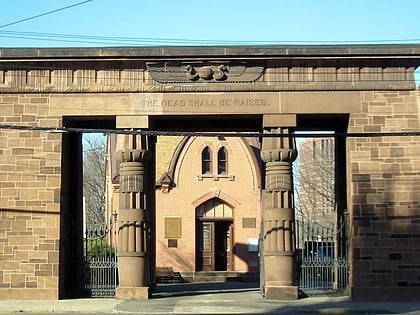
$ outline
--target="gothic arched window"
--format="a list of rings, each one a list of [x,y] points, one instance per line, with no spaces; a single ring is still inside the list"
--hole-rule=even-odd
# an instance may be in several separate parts
[[[211,152],[208,146],[207,146],[203,149],[202,154],[202,174],[211,174],[212,169]]]
[[[218,166],[218,174],[227,174],[227,153],[225,147],[223,147],[219,149],[218,154],[218,160],[217,158]]]

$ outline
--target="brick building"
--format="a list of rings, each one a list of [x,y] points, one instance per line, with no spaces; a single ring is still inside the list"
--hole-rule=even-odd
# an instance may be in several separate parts
[[[258,249],[258,240],[261,221],[260,200],[261,162],[259,156],[259,142],[256,138],[220,137],[194,137],[158,136],[156,143],[156,234],[155,238],[156,250],[156,269],[169,268],[180,273],[185,280],[192,281],[200,277],[194,273],[200,271],[234,271],[229,274],[235,278],[250,274],[254,276],[259,272]],[[110,207],[107,211],[109,217],[118,214],[119,194],[119,165],[113,161],[118,143],[117,136],[111,136],[109,143],[110,147],[109,154],[110,159],[109,178],[112,182],[107,185],[113,193],[107,203]],[[207,280],[217,280],[227,277],[219,273],[205,275]]]

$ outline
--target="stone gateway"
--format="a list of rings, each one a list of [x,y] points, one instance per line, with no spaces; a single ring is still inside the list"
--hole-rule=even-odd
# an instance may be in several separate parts
[[[379,300],[386,301],[417,300],[420,295],[420,269],[418,259],[420,251],[420,124],[419,119],[420,93],[415,84],[414,72],[420,63],[420,45],[354,45],[346,46],[135,47],[109,48],[0,49],[0,299],[56,299],[82,296],[84,292],[82,158],[81,136],[90,130],[121,134],[115,157],[119,164],[118,252],[119,284],[116,297],[126,299],[148,299],[154,286],[155,250],[154,235],[157,223],[163,220],[154,216],[156,203],[154,173],[156,161],[155,137],[164,131],[179,136],[185,133],[203,132],[221,134],[248,132],[260,139],[262,169],[254,183],[261,183],[260,205],[261,215],[257,223],[245,217],[244,226],[261,226],[260,266],[263,294],[266,299],[297,299],[295,223],[292,166],[298,154],[294,135],[296,131],[309,130],[316,131],[331,130],[336,133],[336,181],[337,212],[348,214],[348,255],[349,285],[346,292],[355,300]],[[227,201],[225,210],[233,217],[232,209],[247,201],[231,199],[216,187],[208,195],[221,196]],[[199,203],[207,200],[205,194],[200,201],[189,201],[196,207],[203,231],[212,227],[203,217]],[[174,228],[170,232],[176,235],[186,228],[175,220],[166,220]],[[219,223],[219,228],[227,234],[232,225]],[[229,152],[222,151],[223,159]]]

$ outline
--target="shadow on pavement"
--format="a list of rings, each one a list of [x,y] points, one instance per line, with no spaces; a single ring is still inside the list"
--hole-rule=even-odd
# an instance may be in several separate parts
[[[226,282],[222,283],[203,283],[159,284],[149,300],[125,300],[116,307],[116,311],[143,314],[220,314],[302,314],[306,315],[313,314],[329,315],[368,314],[420,314],[420,302],[405,303],[389,302],[353,302],[349,296],[328,296],[308,297],[292,301],[284,301],[266,300],[262,297],[258,283]]]
[[[184,283],[162,284],[158,284],[156,288],[155,292],[152,293],[152,298],[182,297],[190,296],[194,296],[208,294],[220,294],[240,292],[260,292],[259,283],[255,282],[212,282],[210,283]]]

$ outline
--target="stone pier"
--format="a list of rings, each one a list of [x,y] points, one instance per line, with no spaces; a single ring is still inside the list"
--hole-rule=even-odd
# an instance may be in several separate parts
[[[295,231],[293,189],[292,162],[298,157],[294,139],[292,135],[295,124],[295,115],[285,115],[284,117],[280,116],[264,116],[264,134],[279,135],[278,137],[264,137],[262,145],[261,156],[266,165],[265,170],[265,187],[262,197],[263,237],[264,281],[264,295],[266,299],[285,300],[298,300],[298,288],[295,282]]]
[[[149,295],[150,279],[149,280],[150,268],[150,215],[146,200],[145,183],[147,183],[146,169],[150,156],[150,152],[146,147],[146,141],[139,136],[125,136],[124,148],[116,152],[117,158],[120,164],[120,201],[118,219],[119,226],[118,239],[118,256],[119,286],[116,291],[117,298],[124,299],[148,299]]]

